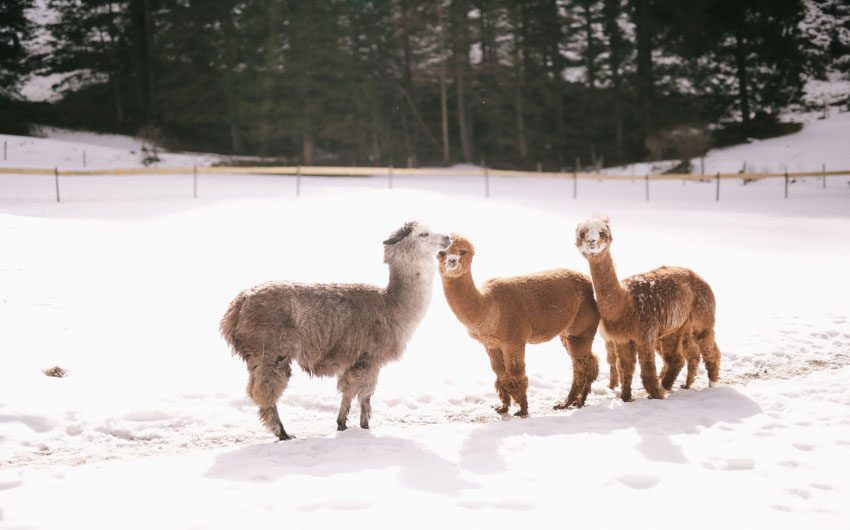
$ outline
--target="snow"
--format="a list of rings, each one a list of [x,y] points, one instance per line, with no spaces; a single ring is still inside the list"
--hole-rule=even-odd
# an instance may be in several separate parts
[[[490,177],[491,200],[485,199],[482,176],[396,176],[392,191],[384,178],[304,178],[297,198],[293,177],[202,175],[196,201],[187,176],[62,178],[63,203],[55,203],[52,177],[0,174],[0,353],[0,528],[319,528],[356,522],[379,527],[423,528],[446,523],[503,528],[525,526],[683,524],[693,528],[847,528],[850,524],[850,476],[841,464],[850,458],[850,283],[850,213],[847,177],[798,179],[785,200],[783,180],[723,181],[719,203],[713,182],[652,182],[649,202],[642,182],[580,180],[575,201],[570,180]],[[297,369],[279,405],[285,427],[298,439],[278,444],[262,426],[244,389],[248,374],[218,335],[218,322],[231,298],[242,289],[266,280],[385,283],[381,241],[405,221],[422,218],[440,233],[464,233],[477,247],[473,275],[478,280],[562,267],[587,272],[587,263],[574,246],[574,226],[597,212],[607,214],[616,237],[610,249],[621,278],[666,264],[691,267],[712,284],[718,303],[717,338],[723,354],[720,386],[710,389],[702,367],[693,390],[676,390],[664,400],[648,400],[635,378],[636,401],[623,404],[607,386],[608,370],[600,337],[594,344],[601,372],[583,409],[557,412],[551,407],[565,397],[571,378],[570,361],[558,341],[527,347],[530,418],[499,417],[491,408],[498,401],[487,356],[450,312],[437,279],[431,305],[401,360],[383,369],[373,401],[372,430],[359,430],[354,406],[348,431],[334,430],[339,399],[333,380],[308,377]],[[75,139],[3,137],[16,144],[7,165],[33,167],[56,164],[85,150],[95,165],[139,165],[128,144],[95,145]],[[782,140],[802,152],[793,163],[827,157],[831,168],[850,165],[835,136],[849,137],[848,114],[836,114]],[[776,164],[776,152],[767,141],[716,152],[711,167]],[[41,370],[58,365],[68,370],[65,378],[46,377]]]

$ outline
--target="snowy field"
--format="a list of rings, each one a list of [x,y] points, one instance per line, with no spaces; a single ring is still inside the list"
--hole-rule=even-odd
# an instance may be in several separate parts
[[[649,203],[642,183],[579,181],[579,200],[572,199],[572,181],[495,178],[487,201],[481,177],[396,177],[392,191],[381,178],[305,178],[296,199],[294,178],[203,175],[194,201],[190,176],[63,178],[63,203],[54,202],[52,178],[0,175],[0,520],[0,528],[321,528],[352,523],[380,528],[425,528],[440,524],[511,527],[684,525],[689,528],[850,528],[850,385],[850,191],[846,177],[804,179],[792,184],[786,201],[782,179],[753,182],[724,181],[718,203],[713,182],[653,182]],[[297,439],[279,444],[259,423],[253,403],[244,394],[247,372],[218,336],[218,321],[231,298],[242,289],[268,279],[385,283],[381,241],[407,219],[422,219],[438,231],[463,233],[477,245],[473,273],[478,280],[560,267],[589,271],[574,245],[574,226],[596,212],[609,214],[614,234],[612,253],[621,278],[664,264],[690,266],[713,286],[718,302],[717,337],[723,355],[720,387],[709,388],[702,367],[694,390],[676,390],[663,401],[647,400],[636,377],[637,401],[624,404],[606,387],[608,372],[600,339],[594,344],[602,368],[585,409],[552,411],[568,390],[572,367],[558,340],[527,348],[530,418],[499,417],[488,356],[453,317],[436,279],[431,306],[401,360],[381,371],[370,431],[357,428],[358,409],[353,407],[348,432],[335,431],[338,397],[333,379],[312,379],[297,370],[279,405],[284,425]],[[55,147],[7,165],[37,168],[64,156],[63,146]],[[850,166],[847,147],[826,152],[833,167]],[[850,133],[847,113],[819,122]],[[45,377],[41,370],[57,365],[68,370],[65,379]],[[754,164],[772,163],[766,151],[744,153]],[[809,126],[799,136],[799,145],[814,145]],[[129,149],[79,143],[76,150]]]

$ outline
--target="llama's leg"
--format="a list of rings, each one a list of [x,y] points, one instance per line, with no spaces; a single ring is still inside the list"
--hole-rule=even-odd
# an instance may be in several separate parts
[[[682,388],[687,389],[691,388],[695,380],[698,371],[698,367],[701,354],[699,346],[692,334],[688,333],[683,337],[682,346],[687,362],[687,369],[686,382],[682,386]]]
[[[487,353],[490,358],[491,366],[496,376],[495,388],[501,401],[501,405],[495,407],[496,412],[500,414],[504,414],[508,412],[510,405],[511,396],[508,390],[508,382],[506,369],[502,350],[495,347],[487,347]]]
[[[650,399],[663,399],[664,392],[659,383],[655,362],[655,351],[654,342],[645,342],[637,345],[638,358],[640,363],[640,374],[643,385],[647,392]]]
[[[504,349],[504,361],[507,372],[507,388],[510,395],[519,406],[520,410],[515,413],[516,416],[524,417],[528,415],[527,389],[528,385],[528,379],[525,373],[525,344],[519,344],[510,346]]]
[[[599,369],[597,360],[591,349],[595,328],[579,336],[562,336],[561,340],[571,357],[573,368],[573,382],[569,393],[565,401],[555,405],[554,409],[561,409],[575,406],[579,408],[583,406],[587,396],[590,391],[592,382],[597,378]]]
[[[365,379],[359,391],[360,413],[360,426],[364,429],[369,429],[369,421],[371,417],[371,397],[374,393],[376,387],[378,371],[374,370],[370,377]]]
[[[619,372],[617,360],[616,347],[613,341],[606,340],[605,344],[607,356],[607,360],[609,367],[609,388],[613,390],[619,385]]]
[[[672,389],[672,387],[684,364],[684,359],[681,334],[675,334],[659,340],[659,345],[660,351],[664,364],[660,376],[661,384],[664,389],[668,391]]]
[[[348,369],[338,376],[337,388],[341,395],[341,401],[337,421],[337,430],[342,431],[347,430],[347,420],[352,400],[359,394],[363,383],[364,368],[356,364]]]
[[[719,379],[719,371],[720,367],[721,353],[715,341],[714,329],[710,329],[697,336],[697,340],[706,370],[708,372],[709,386],[716,386]]]
[[[247,387],[248,396],[259,406],[259,415],[262,422],[267,428],[281,440],[287,440],[294,437],[286,432],[280,419],[276,404],[286,387],[291,374],[290,359],[282,356],[275,357],[257,356],[252,356],[248,359],[249,379]]]
[[[633,340],[628,342],[620,343],[615,344],[615,349],[617,357],[618,372],[620,377],[621,395],[621,399],[626,402],[632,401],[631,388],[632,384],[632,380],[636,362],[636,349]]]

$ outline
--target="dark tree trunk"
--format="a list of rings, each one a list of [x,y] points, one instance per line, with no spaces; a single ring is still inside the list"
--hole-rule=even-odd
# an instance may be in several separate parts
[[[402,83],[404,89],[415,104],[415,97],[412,78],[412,71],[411,67],[412,59],[412,55],[410,37],[410,17],[408,4],[408,0],[400,0],[401,24],[400,23],[403,57]],[[404,141],[407,159],[414,159],[417,157],[413,146],[418,144],[418,138],[411,138],[411,131],[408,125],[407,112],[402,112],[402,118]],[[415,128],[412,135],[416,136]]]
[[[149,0],[130,0],[130,12],[136,75],[136,85],[137,101],[147,123],[153,123],[155,116],[154,99],[153,58],[153,27],[150,12]]]
[[[588,81],[588,85],[591,89],[595,87],[596,72],[594,56],[595,46],[593,37],[592,18],[592,2],[588,0],[582,2],[585,14],[585,22],[584,26],[586,37],[586,60]]]
[[[654,96],[653,64],[652,59],[652,30],[649,12],[649,0],[634,0],[635,19],[637,42],[637,82],[639,109],[640,134],[644,143],[653,128],[652,117],[652,107]]]
[[[750,106],[747,68],[746,59],[746,40],[744,35],[743,20],[736,21],[735,40],[735,57],[736,67],[739,89],[739,95],[740,109],[742,117],[742,127],[747,128],[750,124],[750,119],[751,115]]]
[[[524,56],[521,43],[523,14],[524,8],[520,1],[515,8],[513,13],[514,17],[514,47],[513,52],[514,64],[515,92],[514,94],[516,122],[516,132],[517,150],[520,157],[521,161],[525,161],[528,155],[528,150],[525,132],[524,107],[524,70],[523,66]]]
[[[552,118],[554,122],[555,137],[554,142],[558,164],[562,166],[563,162],[565,140],[565,129],[563,103],[563,82],[562,75],[564,67],[564,60],[560,52],[560,45],[562,38],[561,22],[559,16],[558,0],[549,0],[547,4],[547,24],[550,47],[549,51],[550,59],[552,89],[550,95],[552,107]]]
[[[615,147],[618,158],[622,158],[624,154],[624,135],[623,114],[622,83],[621,70],[623,46],[623,36],[617,21],[620,15],[620,0],[605,0],[603,11],[605,22],[605,29],[609,39],[609,61],[612,74],[613,96],[614,103],[613,107],[615,128]]]
[[[470,115],[470,109],[467,103],[467,74],[469,70],[469,54],[468,17],[469,7],[466,0],[453,0],[452,5],[453,22],[452,27],[453,52],[455,67],[455,81],[458,125],[464,162],[471,164],[474,160],[474,153],[471,130]]]
[[[439,0],[437,8],[440,30],[439,38],[440,42],[440,51],[442,56],[440,70],[440,88],[441,110],[442,148],[443,162],[448,164],[450,157],[449,130],[447,88],[447,69],[448,53],[446,43],[446,28],[445,19],[442,6],[442,0]]]

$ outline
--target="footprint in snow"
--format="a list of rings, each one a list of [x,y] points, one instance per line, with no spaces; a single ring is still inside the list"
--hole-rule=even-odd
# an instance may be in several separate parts
[[[660,477],[649,474],[628,474],[615,477],[617,481],[624,485],[633,489],[650,489],[656,487],[660,482]]]

